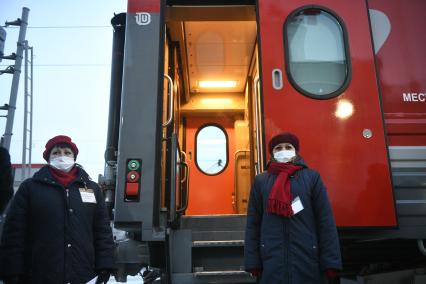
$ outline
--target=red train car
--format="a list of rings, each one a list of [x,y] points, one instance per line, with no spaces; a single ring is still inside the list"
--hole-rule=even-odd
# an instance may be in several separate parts
[[[426,252],[422,241],[426,236],[426,78],[425,34],[421,30],[426,26],[426,2],[419,0],[356,0],[348,1],[326,0],[227,0],[167,0],[129,0],[127,13],[118,15],[112,20],[115,30],[106,174],[103,183],[113,193],[115,228],[128,232],[131,237],[123,241],[118,253],[122,275],[143,263],[162,268],[164,283],[245,283],[251,281],[242,266],[243,236],[249,190],[254,176],[263,171],[269,158],[266,145],[273,135],[285,131],[296,133],[301,141],[301,153],[310,167],[319,171],[327,186],[342,243],[345,273],[355,273],[373,263],[400,265],[408,258],[424,265]]]

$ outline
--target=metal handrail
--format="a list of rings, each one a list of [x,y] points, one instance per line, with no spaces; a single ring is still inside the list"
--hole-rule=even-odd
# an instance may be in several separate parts
[[[189,193],[189,179],[190,171],[189,167],[187,163],[182,161],[177,162],[177,155],[173,154],[177,151],[178,147],[178,141],[177,136],[174,132],[171,137],[171,149],[172,153],[170,162],[171,164],[171,180],[170,184],[171,188],[170,193],[170,222],[174,222],[176,218],[176,213],[181,213],[185,211],[188,207]],[[176,189],[177,165],[186,167],[185,174],[185,179],[180,181],[181,184],[186,181],[187,185],[185,189],[186,191],[186,195],[183,204],[178,204],[183,206],[176,209]],[[183,152],[181,152],[185,158],[186,161],[186,154]],[[183,196],[181,191],[179,196]],[[178,187],[181,189],[181,186]]]
[[[169,116],[166,122],[161,125],[164,127],[165,127],[169,125],[172,121],[174,114],[174,110],[173,105],[174,101],[173,88],[173,81],[171,77],[169,75],[165,74],[164,73],[164,77],[168,80],[169,90],[168,96],[170,97],[169,106]]]
[[[241,153],[250,153],[250,151],[248,150],[237,150],[234,155],[234,188],[232,204],[235,211],[239,210],[238,209],[236,204],[238,203],[236,201],[237,197],[237,189],[238,185],[237,170],[237,163],[238,155]]]
[[[256,134],[256,143],[257,149],[256,153],[257,155],[257,159],[255,168],[256,170],[256,174],[259,174],[261,171],[261,149],[260,144],[259,117],[259,112],[258,91],[258,87],[260,80],[258,76],[254,81],[254,87],[255,107],[255,124],[256,130],[255,128]]]
[[[181,151],[181,155],[182,155],[184,159],[182,160],[185,161],[180,163],[186,165],[187,169],[185,172],[185,175],[183,179],[182,178],[180,182],[183,183],[187,180],[188,170],[189,170],[188,165],[186,162],[186,159],[187,157],[185,152]]]
[[[186,181],[187,182],[186,185],[185,190],[186,192],[184,201],[182,207],[176,210],[177,213],[181,213],[185,211],[186,210],[188,206],[189,196],[189,183],[190,169],[187,163],[185,162],[181,162],[181,166],[182,164],[186,169],[186,177],[185,181],[181,182],[182,183]],[[181,196],[183,196],[182,193],[181,191]]]
[[[172,152],[170,160],[171,166],[171,177],[170,184],[171,188],[170,193],[170,222],[174,222],[176,218],[176,213],[175,215],[176,209],[176,178],[177,172],[176,168],[177,162],[177,155],[175,154],[177,149],[177,143],[178,143],[177,139],[176,134],[173,133],[171,137],[171,150]]]

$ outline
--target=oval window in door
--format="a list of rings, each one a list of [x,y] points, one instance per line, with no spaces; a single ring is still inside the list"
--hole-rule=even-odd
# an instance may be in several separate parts
[[[287,74],[292,85],[302,94],[316,99],[326,99],[334,97],[342,93],[348,85],[350,80],[350,59],[347,41],[346,29],[342,21],[339,17],[329,10],[321,7],[310,6],[300,8],[289,15],[284,25],[284,43],[286,50],[285,54]]]
[[[195,157],[197,167],[205,174],[210,175],[215,175],[221,173],[226,167],[228,163],[228,147],[227,136],[224,130],[220,126],[210,124],[202,126],[197,132],[195,138],[196,142]]]

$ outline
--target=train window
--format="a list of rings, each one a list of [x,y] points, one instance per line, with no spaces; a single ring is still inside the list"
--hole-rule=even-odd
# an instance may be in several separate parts
[[[216,125],[210,125],[203,125],[197,132],[195,139],[196,144],[195,155],[196,164],[199,169],[204,173],[208,175],[215,175],[220,173],[226,168],[228,161],[228,141],[226,133],[222,128]]]
[[[340,18],[332,12],[324,8],[311,6],[300,8],[289,15],[284,25],[284,38],[286,65],[289,80],[296,89],[304,95],[318,99],[327,99],[337,96],[345,90],[350,80],[350,60],[345,26]]]

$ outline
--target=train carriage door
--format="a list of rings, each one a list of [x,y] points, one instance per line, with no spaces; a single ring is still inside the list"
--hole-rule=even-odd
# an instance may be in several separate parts
[[[306,161],[307,165],[319,171],[328,189],[328,193],[332,202],[337,225],[343,227],[372,226],[384,227],[397,225],[382,115],[369,24],[368,9],[364,0],[343,1],[331,0],[314,1],[292,0],[285,1],[267,0],[258,0],[258,16],[260,44],[261,85],[265,142],[269,140],[272,136],[283,131],[295,132],[301,140],[301,154]]]
[[[235,143],[233,119],[229,117],[218,115],[207,117],[191,117],[187,122],[187,143],[186,147],[188,156],[188,165],[191,170],[189,174],[190,177],[189,204],[186,215],[195,215],[230,214],[234,212],[232,204],[234,165],[233,153],[235,152]]]

